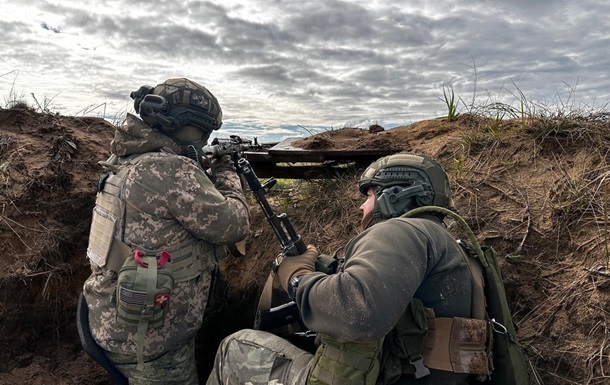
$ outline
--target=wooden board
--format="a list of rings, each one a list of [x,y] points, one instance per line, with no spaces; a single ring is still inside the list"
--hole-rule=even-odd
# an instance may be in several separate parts
[[[373,161],[379,158],[397,152],[385,149],[372,149],[353,150],[337,149],[333,150],[315,149],[311,150],[293,146],[294,141],[301,139],[296,137],[286,139],[264,151],[247,151],[242,154],[251,164],[258,177],[266,178],[270,177],[298,179],[309,179],[332,178],[347,172],[353,172],[354,168],[362,168],[367,166]]]
[[[305,149],[293,146],[294,142],[303,138],[294,137],[285,139],[279,143],[268,149],[268,153],[273,156],[295,158],[301,158],[304,162],[308,158],[312,159],[335,160],[343,159],[344,160],[356,160],[360,158],[376,158],[396,152],[388,149],[360,149],[356,150],[350,149]]]

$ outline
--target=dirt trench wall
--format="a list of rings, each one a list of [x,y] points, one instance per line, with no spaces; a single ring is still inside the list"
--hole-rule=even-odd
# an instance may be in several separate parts
[[[483,242],[494,246],[498,252],[508,296],[520,338],[540,376],[538,384],[559,385],[578,384],[595,385],[607,384],[610,369],[607,314],[610,307],[610,275],[607,271],[607,207],[608,143],[610,124],[592,127],[582,122],[566,125],[564,121],[551,122],[550,130],[540,131],[538,126],[515,132],[524,122],[489,130],[490,121],[464,116],[452,123],[436,119],[378,133],[383,142],[401,143],[400,148],[436,157],[450,174],[455,206]],[[76,299],[90,270],[85,251],[97,181],[101,169],[97,161],[106,159],[115,127],[101,119],[39,114],[29,110],[0,110],[0,244],[4,252],[0,264],[0,384],[63,385],[87,384],[109,385],[109,377],[81,349],[75,326]],[[229,333],[252,325],[258,296],[279,246],[255,202],[251,200],[252,226],[246,259],[230,257],[220,264],[232,287],[224,309],[209,319],[198,339],[199,369],[203,380],[209,371],[218,342]],[[279,212],[286,212],[305,241],[315,243],[324,253],[333,254],[358,231],[360,197],[355,179],[298,184],[272,197]],[[343,133],[339,130],[323,135],[325,146]],[[377,142],[374,133],[366,132],[369,144]],[[345,131],[350,138],[363,133],[351,129]]]

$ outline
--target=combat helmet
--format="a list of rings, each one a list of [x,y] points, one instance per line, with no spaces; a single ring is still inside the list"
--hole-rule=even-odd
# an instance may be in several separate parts
[[[375,205],[374,214],[381,217],[377,219],[386,219],[399,216],[409,210],[418,207],[432,205],[451,209],[451,190],[447,173],[437,161],[427,156],[404,152],[383,157],[372,163],[362,174],[359,181],[359,191],[366,196],[369,187],[375,187],[377,199]]]
[[[148,125],[168,135],[175,137],[185,127],[196,129],[203,132],[204,139],[206,142],[212,131],[217,130],[222,126],[222,110],[215,96],[205,87],[195,82],[185,78],[172,78],[154,87],[148,86],[143,86],[129,95],[134,99],[134,109]]]

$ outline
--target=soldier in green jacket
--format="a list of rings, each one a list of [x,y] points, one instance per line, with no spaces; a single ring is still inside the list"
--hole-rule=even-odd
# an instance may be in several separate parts
[[[472,272],[465,252],[443,225],[443,214],[427,212],[408,219],[399,216],[421,206],[438,206],[451,209],[451,192],[447,174],[437,162],[429,157],[407,153],[399,153],[382,158],[372,163],[359,179],[359,190],[367,199],[361,206],[363,231],[347,243],[343,263],[334,275],[313,270],[320,253],[312,246],[301,256],[283,258],[277,272],[278,280],[298,306],[302,321],[309,330],[316,333],[317,349],[314,354],[300,349],[278,336],[259,330],[245,330],[237,332],[224,339],[217,352],[214,369],[206,384],[326,384],[330,385],[359,384],[465,384],[487,379],[490,372],[489,356],[490,336],[484,312],[480,272]]]
[[[222,112],[217,100],[205,87],[185,78],[169,79],[155,87],[145,86],[131,93],[138,116],[128,114],[126,124],[117,128],[111,146],[112,156],[103,164],[107,171],[99,181],[97,198],[94,210],[87,253],[93,272],[84,284],[84,295],[89,311],[89,326],[95,342],[103,349],[110,360],[128,379],[130,384],[198,384],[194,350],[194,338],[202,323],[217,262],[226,254],[227,247],[245,239],[249,230],[249,214],[239,177],[229,155],[213,160],[209,172],[203,168],[197,151],[206,143],[211,133],[222,125]]]

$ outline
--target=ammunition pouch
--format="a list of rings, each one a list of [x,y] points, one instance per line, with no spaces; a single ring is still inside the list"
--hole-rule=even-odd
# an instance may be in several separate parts
[[[489,378],[491,371],[491,353],[493,345],[491,327],[489,321],[477,319],[456,317],[452,318],[428,318],[428,334],[425,341],[424,363],[428,368],[459,373],[479,375],[485,378]]]
[[[420,300],[414,298],[393,330],[385,337],[382,371],[383,384],[390,384],[395,382],[404,374],[411,374],[417,379],[428,375],[431,369],[474,375],[489,378],[492,369],[491,360],[491,353],[493,344],[490,323],[485,320],[455,317],[451,318],[435,317],[434,311],[429,308],[425,308]]]
[[[380,367],[380,355],[383,342],[383,338],[376,342],[363,343],[353,342],[340,342],[330,336],[322,335],[318,335],[320,342],[313,359],[310,371],[308,384],[313,385],[374,385],[379,375]]]

